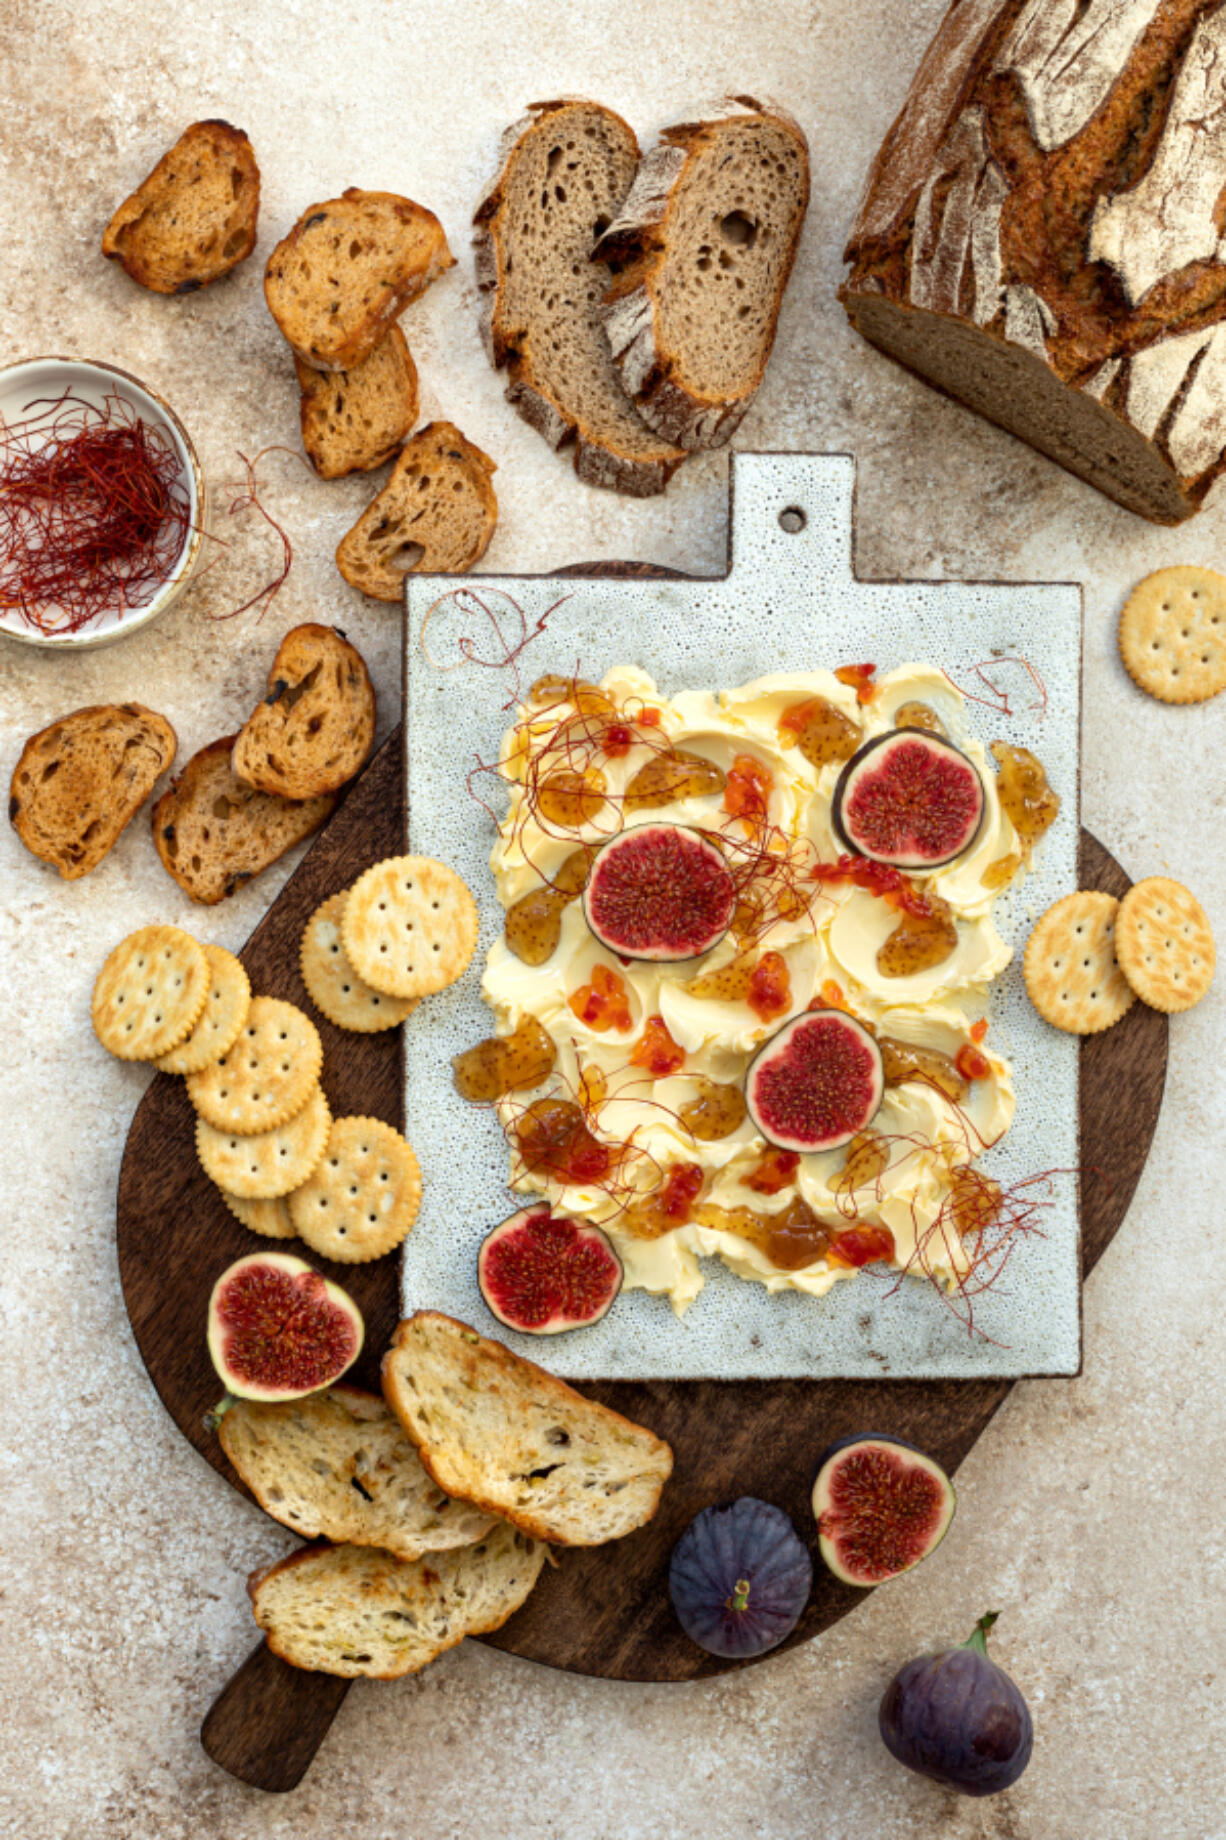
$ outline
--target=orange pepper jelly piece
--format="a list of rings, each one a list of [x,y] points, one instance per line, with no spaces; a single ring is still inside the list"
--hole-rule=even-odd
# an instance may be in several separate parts
[[[627,1033],[633,1025],[626,986],[622,978],[605,965],[598,963],[593,966],[591,981],[572,992],[567,999],[569,1007],[576,1017],[598,1032],[615,1031]]]
[[[578,1184],[599,1183],[609,1175],[619,1158],[618,1149],[597,1139],[590,1129],[582,1109],[572,1101],[557,1099],[540,1099],[529,1106],[515,1124],[514,1133],[525,1173],[547,1175],[559,1181]]]
[[[747,1110],[743,1092],[739,1086],[715,1082],[705,1078],[699,1078],[697,1096],[682,1106],[678,1115],[682,1124],[699,1141],[716,1141],[730,1135],[739,1128],[746,1116]]]
[[[771,1146],[765,1153],[758,1163],[740,1179],[742,1185],[758,1193],[772,1195],[777,1194],[792,1184],[800,1164],[800,1154]]]
[[[774,776],[765,764],[749,754],[737,754],[728,773],[723,798],[723,809],[731,815],[743,819],[753,828],[761,826],[767,819],[769,797],[774,785]]]
[[[861,729],[833,704],[820,696],[790,706],[783,711],[778,725],[782,746],[795,745],[810,764],[819,768],[831,762],[849,759],[857,751],[861,738]]]
[[[659,808],[688,798],[713,795],[723,791],[726,783],[725,776],[720,768],[700,755],[681,749],[669,749],[654,755],[638,769],[627,784],[622,800],[623,813]],[[647,711],[638,718],[640,725],[647,725]]]
[[[786,1013],[791,1004],[791,991],[790,978],[786,961],[778,952],[768,951],[762,955],[750,974],[746,994],[746,1002],[762,1022],[772,1020]]]
[[[701,1166],[685,1163],[670,1165],[657,1191],[633,1203],[622,1216],[619,1225],[635,1238],[656,1238],[684,1226],[690,1218],[693,1206],[703,1187],[705,1178]]]
[[[834,673],[837,680],[851,687],[855,688],[858,702],[863,705],[871,701],[876,692],[875,677],[876,665],[871,663],[838,667]]]
[[[856,1268],[880,1261],[891,1261],[894,1257],[895,1247],[892,1233],[887,1227],[880,1225],[864,1225],[851,1228],[839,1233],[827,1252],[827,1260],[833,1264]]]
[[[1048,830],[1058,814],[1061,802],[1059,796],[1051,789],[1043,766],[1030,750],[996,741],[991,743],[991,751],[997,763],[997,795],[1002,809],[1012,824],[1025,848],[1030,849]]]
[[[665,1078],[677,1072],[685,1063],[685,1052],[673,1039],[662,1017],[657,1014],[647,1020],[643,1034],[630,1055],[630,1064],[643,1068],[655,1079]]]
[[[954,1059],[955,1066],[965,1080],[972,1081],[984,1079],[992,1074],[992,1064],[986,1055],[972,1042],[960,1047]]]
[[[529,1089],[540,1084],[552,1070],[556,1060],[556,1047],[551,1037],[536,1017],[525,1011],[511,1036],[489,1038],[453,1058],[453,1084],[462,1097],[473,1102],[494,1102],[512,1091]]]

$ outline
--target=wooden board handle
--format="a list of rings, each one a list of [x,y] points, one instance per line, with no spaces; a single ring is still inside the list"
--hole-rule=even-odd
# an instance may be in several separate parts
[[[262,1641],[221,1691],[201,1725],[201,1743],[212,1760],[241,1781],[265,1791],[282,1792],[294,1789],[304,1776],[338,1712],[351,1683],[345,1678],[300,1670],[277,1658]]]

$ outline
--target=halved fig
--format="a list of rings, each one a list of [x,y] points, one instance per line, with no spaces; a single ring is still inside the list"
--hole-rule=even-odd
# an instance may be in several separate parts
[[[807,1603],[812,1585],[812,1561],[785,1511],[751,1496],[724,1506],[711,1507],[699,1513],[679,1539],[670,1561],[669,1592],[684,1633],[707,1652],[725,1658],[746,1659],[758,1656],[778,1646],[795,1627]]]
[[[484,1300],[495,1317],[506,1326],[528,1334],[551,1335],[593,1325],[607,1313],[621,1289],[623,1268],[606,1235],[598,1227],[554,1214],[546,1204],[521,1210],[498,1226],[483,1240],[478,1259],[478,1281]]]
[[[602,944],[623,957],[661,962],[675,962],[696,958],[711,950],[726,935],[737,903],[735,881],[718,847],[694,829],[668,824],[643,824],[608,840],[596,855],[582,899],[589,929]]]
[[[956,746],[937,734],[910,728],[888,732],[865,744],[847,764],[835,785],[831,815],[836,833],[847,847],[867,859],[907,870],[935,869],[953,861],[970,847],[981,828],[985,805],[984,785],[975,766]]]
[[[949,1477],[935,1461],[905,1441],[885,1435],[865,1434],[846,1438],[832,1445],[821,1459],[812,1495],[822,1557],[835,1576],[846,1583],[867,1588],[911,1569],[939,1545],[953,1518],[956,1498]]]
[[[848,1143],[875,1117],[885,1092],[882,1056],[874,1038],[856,1019],[840,1009],[816,1009],[794,1018],[763,1045],[750,1065],[746,1079],[746,1103],[754,1125],[772,1145],[804,1154],[828,1151]]]
[[[294,1400],[333,1384],[350,1368],[363,1348],[364,1318],[347,1292],[298,1259],[287,1254],[260,1252],[238,1260],[224,1271],[214,1285],[208,1308],[208,1345],[211,1358],[230,1395],[260,1401]]]

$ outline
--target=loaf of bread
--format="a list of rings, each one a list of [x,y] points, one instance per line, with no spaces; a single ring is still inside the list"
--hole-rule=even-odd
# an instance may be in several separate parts
[[[33,854],[57,868],[64,879],[77,879],[93,870],[103,860],[152,791],[157,778],[172,764],[176,749],[175,731],[163,716],[137,703],[85,707],[62,717],[27,740],[11,779],[9,817],[20,839]]]
[[[466,1637],[499,1629],[529,1596],[544,1563],[545,1548],[509,1526],[496,1526],[477,1543],[410,1562],[366,1545],[309,1546],[252,1575],[248,1586],[255,1618],[272,1652],[295,1667],[347,1677],[397,1678],[417,1671]]]
[[[310,622],[290,630],[282,641],[268,673],[267,694],[233,744],[232,765],[238,778],[263,793],[300,801],[338,790],[360,770],[373,746],[376,716],[375,694],[364,660],[339,629]]]
[[[613,270],[614,280],[601,307],[601,317],[622,382],[641,417],[661,436],[688,450],[725,444],[761,385],[808,205],[809,163],[807,140],[790,114],[747,98],[730,98],[716,111],[666,130],[640,165],[632,189],[594,253]]]
[[[333,794],[297,802],[258,792],[234,774],[230,758],[237,737],[227,735],[194,754],[155,805],[152,816],[154,840],[163,865],[195,902],[216,905],[324,823],[336,804]]]
[[[627,123],[608,109],[584,100],[540,103],[504,134],[497,174],[476,211],[476,274],[483,300],[482,334],[492,363],[508,372],[507,400],[556,449],[573,440],[575,471],[588,483],[643,497],[661,492],[686,454],[646,426],[624,391],[600,323],[600,303],[611,277],[605,264],[591,259],[594,242],[612,221],[630,189],[638,164],[638,141]]]
[[[416,367],[400,327],[393,323],[368,357],[344,371],[323,372],[294,359],[300,390],[300,412],[303,447],[319,477],[330,480],[360,470],[371,470],[393,457],[417,420],[419,399]]]
[[[384,1395],[417,1449],[424,1467],[444,1491],[509,1521],[536,1538],[568,1545],[591,1546],[622,1537],[652,1519],[673,1464],[670,1447],[648,1430],[580,1394],[544,1370],[452,1318],[433,1312],[419,1312],[399,1325],[382,1365]]]
[[[222,120],[204,120],[189,127],[138,188],[116,211],[102,236],[102,255],[120,262],[131,278],[153,292],[170,295],[194,291],[228,272],[252,253],[256,239],[261,177],[247,134]]]
[[[496,464],[449,422],[436,422],[418,431],[405,445],[387,482],[338,545],[335,559],[342,575],[351,585],[375,599],[400,602],[406,573],[461,573],[473,567],[486,550],[496,526],[498,506],[491,480]]]
[[[1226,187],[1226,8],[1191,0],[955,0],[871,171],[846,253],[852,269],[841,294],[854,326],[883,350],[1145,517],[1172,524],[1195,512],[1226,463],[1226,286],[1221,203]]]

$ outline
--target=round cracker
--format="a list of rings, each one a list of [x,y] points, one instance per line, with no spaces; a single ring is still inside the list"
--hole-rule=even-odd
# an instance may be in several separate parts
[[[386,1123],[366,1117],[342,1117],[333,1122],[324,1156],[309,1179],[290,1196],[288,1204],[293,1225],[304,1242],[320,1255],[341,1263],[363,1263],[387,1254],[403,1241],[416,1219],[421,1203],[421,1173],[415,1153],[402,1136]]]
[[[315,1006],[335,1025],[352,1032],[371,1033],[386,1030],[403,1022],[416,1007],[419,999],[394,997],[367,984],[353,969],[344,950],[340,926],[349,891],[344,890],[330,897],[312,915],[303,934],[300,952],[300,965],[303,982]]]
[[[203,949],[188,933],[169,925],[152,925],[131,933],[112,950],[97,977],[92,997],[91,1018],[97,1040],[115,1056],[129,1061],[154,1060],[190,1036],[205,1006],[211,982],[210,966]]]
[[[1024,961],[1024,977],[1028,993],[1040,1015],[1057,1028],[1079,1035],[1094,1034],[1114,1025],[1136,1000],[1115,959],[1114,935],[1119,902],[1107,893],[1081,890],[1056,902],[1038,921],[1027,944]]]
[[[250,983],[245,968],[233,954],[213,944],[203,944],[202,949],[209,963],[211,982],[204,1008],[197,1023],[186,1039],[156,1061],[159,1071],[184,1076],[199,1071],[221,1059],[233,1045],[245,1022],[251,998]]]
[[[210,1066],[186,1078],[187,1092],[198,1114],[219,1131],[250,1136],[272,1130],[292,1119],[304,1106],[317,1085],[322,1065],[322,1043],[314,1023],[295,1004],[259,995],[251,1000],[244,1026],[227,1054]]]
[[[373,988],[401,998],[418,997],[440,991],[455,981],[469,965],[477,942],[478,918],[475,901],[464,882],[446,865],[426,857],[404,856],[382,860],[364,873],[350,891],[341,922],[343,946],[353,968]]]
[[[1135,884],[1122,899],[1116,927],[1116,954],[1127,983],[1148,1006],[1169,1013],[1186,1010],[1200,1001],[1210,988],[1217,958],[1212,931],[1202,905],[1184,886],[1167,877],[1150,877]]]
[[[287,1123],[258,1135],[231,1133],[218,1130],[202,1117],[197,1119],[197,1152],[202,1166],[218,1187],[241,1200],[272,1200],[289,1194],[310,1177],[326,1150],[331,1120],[330,1110],[321,1088],[316,1085],[303,1108]]]
[[[258,1199],[241,1197],[219,1187],[218,1191],[227,1208],[240,1223],[253,1232],[272,1239],[293,1239],[296,1234],[284,1197]]]
[[[1226,576],[1196,565],[1183,565],[1158,570],[1135,587],[1121,614],[1118,639],[1122,662],[1137,686],[1159,700],[1174,704],[1192,704],[1207,700],[1226,688]]]

